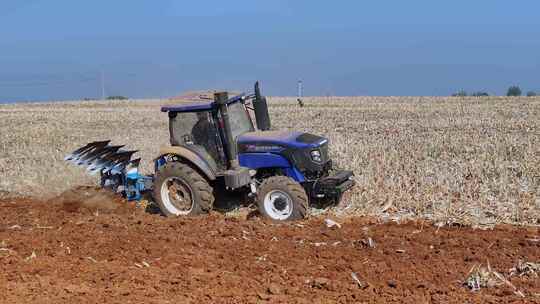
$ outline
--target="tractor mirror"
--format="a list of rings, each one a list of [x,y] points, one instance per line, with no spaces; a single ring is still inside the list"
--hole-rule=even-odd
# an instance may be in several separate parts
[[[270,130],[271,125],[266,97],[260,94],[259,82],[256,82],[255,87],[255,98],[253,102],[257,127],[259,130],[264,131]]]
[[[267,103],[266,97],[262,97],[261,99],[257,100],[254,101],[254,107],[255,115],[257,126],[259,130],[264,131],[270,130],[271,126],[270,120]]]

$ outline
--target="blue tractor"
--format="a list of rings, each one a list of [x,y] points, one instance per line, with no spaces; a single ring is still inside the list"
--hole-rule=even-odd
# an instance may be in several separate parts
[[[140,174],[138,168],[140,159],[130,159],[136,151],[124,151],[121,146],[109,145],[110,141],[93,142],[75,151],[66,157],[67,161],[86,166],[89,172],[101,175],[101,186],[123,194],[129,200],[140,200],[145,192],[150,194],[165,216],[187,216],[203,214],[213,208],[216,193],[227,191],[242,192],[254,197],[261,214],[275,221],[303,219],[306,215],[309,204],[338,203],[344,192],[354,187],[353,171],[334,170],[328,151],[328,139],[308,133],[271,130],[266,98],[262,95],[256,82],[254,94],[248,95],[244,94],[230,98],[226,92],[215,93],[213,101],[162,107],[161,111],[167,113],[169,118],[170,146],[162,147],[155,161],[155,174],[150,176]],[[254,112],[255,124],[249,114]]]

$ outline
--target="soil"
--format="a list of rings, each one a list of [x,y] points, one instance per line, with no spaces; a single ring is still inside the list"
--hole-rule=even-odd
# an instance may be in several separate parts
[[[383,223],[373,218],[333,218],[342,225],[328,228],[324,216],[293,223],[277,224],[252,216],[231,217],[218,213],[192,218],[172,219],[150,214],[107,194],[90,190],[87,195],[79,191],[66,193],[49,201],[25,199],[0,199],[0,303],[306,303],[540,303],[540,278],[533,276],[510,276],[510,270],[520,259],[540,263],[540,228],[499,226],[492,230],[475,230],[463,227],[436,227],[427,222]],[[472,267],[480,264],[497,271],[509,279],[510,284],[503,284],[472,291],[462,284]]]

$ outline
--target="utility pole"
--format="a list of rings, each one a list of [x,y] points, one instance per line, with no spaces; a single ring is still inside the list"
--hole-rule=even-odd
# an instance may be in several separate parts
[[[304,106],[303,99],[302,101],[303,95],[303,84],[302,80],[298,80],[297,87],[297,101],[299,106],[302,107]]]
[[[105,100],[106,96],[105,91],[105,75],[104,70],[101,70],[101,86],[102,100]]]

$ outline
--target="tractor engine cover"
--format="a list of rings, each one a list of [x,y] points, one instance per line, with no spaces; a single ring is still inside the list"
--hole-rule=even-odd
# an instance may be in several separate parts
[[[262,132],[250,132],[240,135],[237,140],[239,147],[238,149],[240,153],[271,153],[281,155],[299,170],[308,176],[317,178],[324,174],[324,172],[329,170],[332,166],[328,151],[328,141],[326,138],[308,133],[298,132],[276,131],[266,131]]]

